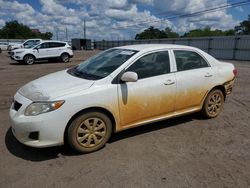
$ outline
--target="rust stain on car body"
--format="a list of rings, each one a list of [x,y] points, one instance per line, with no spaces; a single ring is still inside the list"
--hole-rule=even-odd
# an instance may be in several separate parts
[[[167,100],[166,101],[164,96],[147,97],[146,101],[145,98],[141,96],[130,96],[127,102],[127,104],[121,104],[120,107],[121,121],[121,125],[124,126],[153,118],[156,116],[167,114],[173,111],[174,107],[174,99]]]

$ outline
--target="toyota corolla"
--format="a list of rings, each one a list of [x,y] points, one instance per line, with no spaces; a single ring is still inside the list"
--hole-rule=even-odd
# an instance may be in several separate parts
[[[214,118],[220,113],[227,95],[231,93],[237,71],[232,64],[219,61],[200,49],[192,47],[177,45],[169,45],[151,44],[149,45],[133,45],[113,48],[100,53],[73,68],[53,73],[30,82],[19,89],[14,97],[14,101],[10,109],[10,117],[13,134],[23,144],[34,147],[46,147],[58,145],[62,145],[66,142],[77,151],[84,153],[95,151],[103,147],[110,137],[112,133],[138,126],[186,114],[200,111],[203,116],[209,118]]]

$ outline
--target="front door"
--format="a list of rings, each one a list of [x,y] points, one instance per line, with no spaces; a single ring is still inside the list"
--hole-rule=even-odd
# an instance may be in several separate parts
[[[46,58],[50,57],[51,56],[50,51],[50,47],[48,42],[47,42],[40,44],[37,48],[37,50],[34,49],[33,52],[37,54],[36,55],[37,59]]]
[[[126,71],[130,71],[138,73],[138,82],[132,82],[122,83],[118,85],[118,92],[121,126],[127,126],[132,125],[146,121],[149,121],[156,118],[160,118],[174,111],[175,98],[176,84],[175,77],[175,73],[171,73],[170,66],[168,51],[164,51],[160,52],[156,52],[148,54],[144,56],[139,59],[126,69]]]

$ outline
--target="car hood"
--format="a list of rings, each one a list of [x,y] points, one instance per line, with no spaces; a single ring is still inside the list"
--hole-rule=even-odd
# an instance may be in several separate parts
[[[23,48],[19,48],[19,49],[12,50],[12,52],[23,52],[27,50],[28,49]]]
[[[19,89],[18,92],[19,93],[32,101],[45,101],[52,100],[55,98],[86,89],[87,89],[93,85],[94,81],[92,80],[88,80],[76,77],[73,76],[67,73],[67,70],[63,70],[58,72],[47,75],[30,82]]]

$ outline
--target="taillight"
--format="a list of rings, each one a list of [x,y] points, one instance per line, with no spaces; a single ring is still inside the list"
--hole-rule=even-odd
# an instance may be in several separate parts
[[[236,68],[234,68],[233,73],[236,78],[237,72],[238,72]]]

